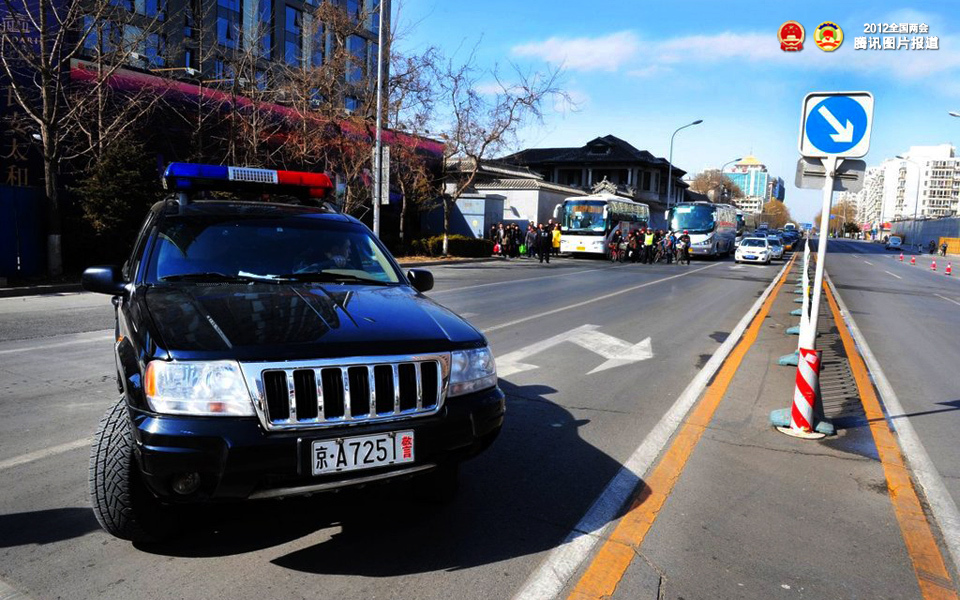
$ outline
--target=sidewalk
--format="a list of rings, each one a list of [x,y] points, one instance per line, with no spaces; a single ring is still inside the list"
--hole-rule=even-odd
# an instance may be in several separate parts
[[[838,436],[818,441],[801,441],[776,432],[767,421],[771,410],[791,406],[796,368],[776,366],[777,358],[796,349],[797,337],[783,333],[799,319],[788,315],[795,308],[793,288],[800,267],[796,266],[772,306],[754,345],[749,349],[713,417],[616,590],[614,599],[659,598],[669,599],[722,598],[954,598],[955,581],[944,570],[938,575],[924,571],[925,587],[933,580],[940,595],[923,595],[915,568],[916,554],[909,551],[888,489],[900,489],[888,481],[842,343],[825,297],[819,324],[818,348],[824,351],[821,379],[825,411],[838,427]]]

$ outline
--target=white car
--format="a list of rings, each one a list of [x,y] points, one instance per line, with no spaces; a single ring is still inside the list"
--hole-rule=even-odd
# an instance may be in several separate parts
[[[744,238],[737,249],[735,255],[735,262],[753,262],[766,264],[770,264],[773,257],[768,239],[762,238],[754,238]]]
[[[902,241],[900,237],[896,236],[890,236],[885,246],[885,250],[902,250]]]

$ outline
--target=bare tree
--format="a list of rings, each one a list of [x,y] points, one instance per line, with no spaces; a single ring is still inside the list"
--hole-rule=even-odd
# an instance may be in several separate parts
[[[388,102],[387,107],[388,121],[395,130],[412,135],[398,137],[391,147],[391,159],[395,166],[391,174],[398,187],[402,197],[399,237],[402,245],[405,238],[405,225],[409,207],[431,209],[430,203],[437,197],[436,182],[432,172],[430,155],[422,148],[421,136],[428,135],[432,116],[434,112],[437,93],[432,74],[436,72],[439,53],[434,46],[421,53],[406,55],[393,53],[391,57],[391,73],[388,85]]]
[[[559,97],[569,102],[569,97],[558,87],[559,71],[528,73],[514,66],[511,72],[512,83],[501,78],[496,68],[487,74],[476,66],[475,56],[472,52],[465,62],[458,64],[452,58],[440,65],[435,75],[442,100],[448,112],[440,117],[440,136],[445,144],[444,161],[447,189],[443,196],[444,226],[443,254],[448,254],[449,219],[451,210],[460,197],[471,188],[484,160],[502,152],[514,143],[519,129],[531,121],[542,122],[544,100]],[[476,88],[484,76],[495,79],[498,90],[491,94],[483,94]]]
[[[718,170],[708,170],[700,173],[694,177],[690,189],[696,192],[708,195],[714,202],[723,202],[729,199],[731,200],[744,197],[743,193],[739,186],[730,178]]]
[[[48,238],[48,273],[55,276],[62,273],[62,260],[60,243],[61,217],[59,194],[59,175],[68,138],[76,132],[70,125],[100,97],[99,92],[119,68],[130,60],[152,27],[150,21],[133,26],[125,10],[105,0],[89,2],[59,2],[55,0],[2,0],[6,10],[5,25],[0,32],[0,68],[5,76],[15,102],[34,133],[39,136],[44,173]],[[101,36],[104,22],[113,23],[109,36],[113,62],[101,69],[87,94],[71,94],[69,86],[71,61],[80,55],[92,36]],[[102,126],[94,137],[98,145],[105,130]]]
[[[764,204],[760,218],[761,222],[767,222],[771,228],[775,229],[782,228],[788,222],[792,222],[792,217],[789,210],[784,203],[776,199],[772,199]]]

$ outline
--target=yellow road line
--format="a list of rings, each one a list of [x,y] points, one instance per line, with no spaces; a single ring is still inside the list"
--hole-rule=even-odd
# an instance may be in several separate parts
[[[612,595],[667,499],[694,449],[711,420],[744,357],[757,338],[759,331],[791,269],[787,268],[783,272],[779,281],[712,382],[705,391],[703,397],[687,419],[664,455],[648,477],[644,479],[629,509],[600,549],[570,594],[570,599],[581,600],[608,598]],[[794,254],[791,266],[796,259]]]
[[[835,300],[828,287],[823,286],[842,340],[876,447],[883,467],[889,493],[908,553],[911,559],[924,600],[956,600],[957,596],[953,583],[920,501],[896,438],[887,423],[864,361],[856,347]]]

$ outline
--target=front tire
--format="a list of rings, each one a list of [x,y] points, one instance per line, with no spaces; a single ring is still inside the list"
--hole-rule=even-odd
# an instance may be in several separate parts
[[[89,469],[89,484],[92,507],[98,522],[106,532],[116,537],[135,542],[158,542],[175,534],[175,519],[171,508],[161,504],[146,487],[142,480],[134,453],[134,442],[125,399],[121,397],[102,417],[92,445]]]

